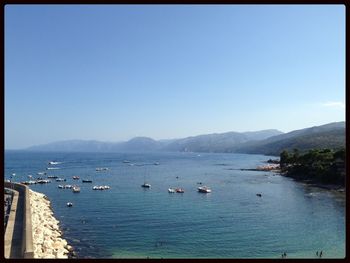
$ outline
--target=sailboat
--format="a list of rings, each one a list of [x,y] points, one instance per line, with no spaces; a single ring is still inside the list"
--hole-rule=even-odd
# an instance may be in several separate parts
[[[148,183],[146,183],[145,176],[144,174],[144,182],[141,186],[141,187],[145,188],[149,188],[152,186]]]

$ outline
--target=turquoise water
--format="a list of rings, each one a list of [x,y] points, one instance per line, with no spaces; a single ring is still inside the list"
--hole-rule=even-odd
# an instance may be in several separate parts
[[[54,182],[44,185],[31,185],[31,189],[45,194],[50,198],[55,216],[60,222],[66,239],[75,249],[81,258],[272,258],[281,258],[281,253],[286,252],[288,258],[315,258],[316,251],[323,250],[323,258],[345,258],[345,198],[325,190],[309,187],[273,173],[235,170],[242,168],[253,168],[270,158],[269,156],[237,154],[158,153],[140,154],[98,153],[30,153],[5,151],[5,177],[9,178],[12,173],[16,173],[15,181],[28,180],[27,174],[38,178],[37,172],[46,171],[50,175],[55,175],[67,179],[66,184],[80,184],[81,192],[77,195],[66,189],[58,189],[57,185],[63,182]],[[212,193],[204,194],[196,192],[199,182],[212,187]],[[59,170],[45,170],[48,162],[53,160],[61,162]],[[168,194],[168,187],[181,187],[185,189],[185,193]],[[111,189],[103,191],[92,191],[92,185],[110,185]],[[93,184],[83,183],[71,179],[76,175],[83,179],[93,179]],[[140,188],[145,179],[153,186],[149,189]],[[108,167],[110,171],[96,172],[96,167]],[[74,202],[73,207],[67,208],[66,202]],[[128,159],[134,166],[122,162]],[[255,193],[262,193],[262,198],[257,197]]]

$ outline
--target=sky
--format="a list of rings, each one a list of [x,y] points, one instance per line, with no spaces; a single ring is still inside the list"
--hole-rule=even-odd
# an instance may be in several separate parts
[[[146,136],[155,139],[181,138],[195,135],[233,131],[237,132],[276,129],[285,132],[337,121],[345,121],[345,5],[122,5],[5,5],[5,149],[16,149],[63,140],[78,139],[116,142],[128,140],[136,136]]]

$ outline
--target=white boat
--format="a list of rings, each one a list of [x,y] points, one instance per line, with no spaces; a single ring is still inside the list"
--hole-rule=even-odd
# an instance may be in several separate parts
[[[198,187],[198,192],[205,193],[211,193],[211,189],[210,188],[206,186],[201,186],[203,187]]]
[[[150,184],[146,183],[145,183],[141,185],[141,187],[148,188],[152,187],[151,186]]]
[[[168,191],[170,193],[175,193],[177,191],[173,188],[169,188]]]
[[[50,170],[57,170],[61,168],[56,167],[48,167],[45,169]]]
[[[38,172],[37,175],[46,175],[46,173],[44,172]]]
[[[73,180],[79,180],[81,178],[78,176],[73,176]]]
[[[58,178],[57,177],[56,182],[60,182],[65,181],[67,180],[62,178]]]
[[[49,180],[37,180],[36,182],[40,184],[44,184],[52,182]]]
[[[65,187],[62,185],[58,185],[59,190],[60,189],[64,189]]]
[[[124,160],[123,163],[130,163],[130,161],[126,160]]]
[[[110,187],[106,185],[107,186],[95,186],[91,189],[96,190],[105,190],[110,189]]]
[[[61,163],[62,162],[51,161],[47,164],[52,165],[56,165]]]
[[[70,185],[64,185],[64,188],[66,189],[70,189],[74,186]]]
[[[67,206],[70,207],[74,206],[73,205],[73,203],[69,202],[67,202]]]
[[[74,186],[72,189],[73,192],[75,193],[79,193],[80,191],[80,187]]]

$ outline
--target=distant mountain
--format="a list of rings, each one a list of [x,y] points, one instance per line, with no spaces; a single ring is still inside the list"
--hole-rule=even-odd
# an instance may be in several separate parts
[[[231,148],[229,152],[262,154],[271,155],[279,155],[282,150],[293,150],[295,147],[301,151],[317,148],[332,148],[336,149],[341,147],[345,147],[345,122],[336,122],[320,126],[316,126],[309,128],[298,130],[268,138],[264,140],[256,141],[250,141]]]
[[[113,152],[118,147],[120,143],[115,143],[103,142],[92,140],[68,140],[64,141],[59,141],[47,144],[32,146],[25,150],[32,151],[38,151],[59,152]]]
[[[33,146],[25,149],[31,151],[49,151],[72,152],[142,152],[165,151],[211,152],[221,152],[244,153],[275,155],[279,155],[284,149],[291,150],[297,148],[302,151],[314,148],[337,148],[345,146],[345,122],[338,122],[294,131],[287,133],[283,133],[277,130],[266,130],[251,132],[236,132],[218,133],[195,136],[180,139],[162,140],[157,141],[151,138],[145,137],[136,137],[128,141],[115,143],[107,142],[77,140],[61,141],[43,145]]]
[[[281,132],[277,130],[264,130],[262,131],[237,133],[239,132],[232,132],[217,134],[202,135],[181,139],[161,140],[157,141],[147,137],[136,137],[126,142],[115,143],[83,140],[72,140],[55,142],[43,145],[33,146],[25,149],[31,151],[49,151],[72,152],[138,152],[163,151],[176,151],[221,152],[225,152],[228,148],[247,141],[252,140],[264,139],[274,135],[281,134]]]
[[[237,132],[217,133],[184,138],[185,139],[179,139],[169,144],[163,148],[163,150],[170,151],[178,151],[201,152],[225,152],[229,149],[235,146],[248,141],[253,140],[259,140],[267,138],[278,134],[282,134],[282,132],[275,130],[262,130],[264,131],[249,132],[245,132],[241,133]]]
[[[136,137],[126,142],[122,143],[121,143],[114,149],[115,151],[124,152],[144,152],[155,151],[160,150],[163,145],[164,144],[151,138],[145,137]]]

